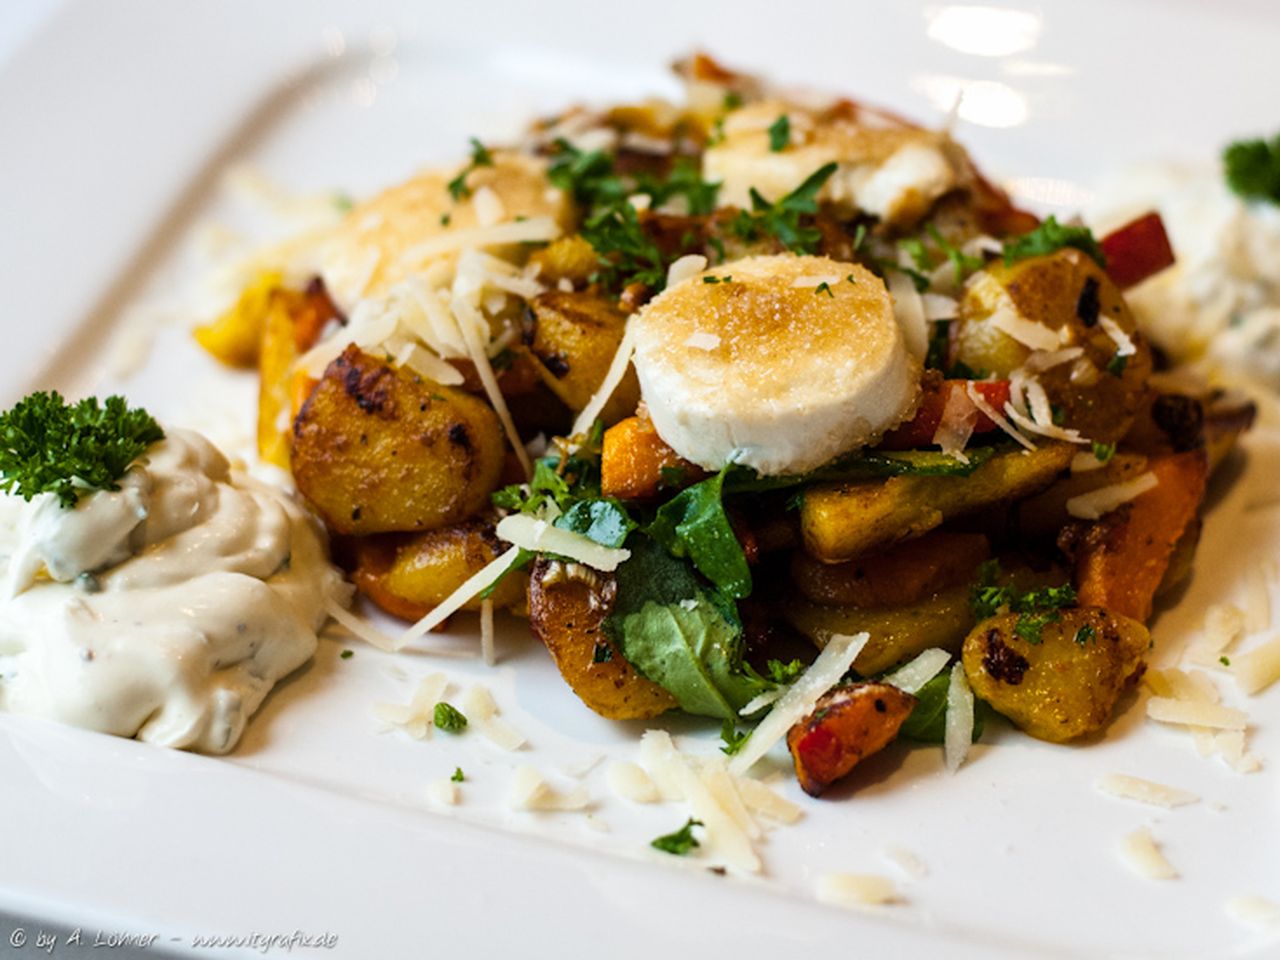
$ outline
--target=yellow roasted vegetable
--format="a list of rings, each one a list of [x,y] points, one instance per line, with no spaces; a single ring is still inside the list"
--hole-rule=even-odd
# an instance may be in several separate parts
[[[193,334],[198,343],[210,354],[223,363],[234,367],[251,368],[259,361],[259,350],[273,295],[282,285],[282,275],[277,271],[263,271],[241,293],[235,304],[213,321],[195,328]]]
[[[428,531],[461,520],[485,507],[498,482],[504,455],[504,439],[497,416],[483,401],[367,355],[351,345],[328,369],[296,418],[293,439],[293,474],[299,489],[333,531],[346,534]]]
[[[1019,618],[1045,615],[1008,613],[983,620],[965,638],[962,655],[965,672],[974,693],[1031,735],[1051,742],[1066,742],[1104,729],[1121,695],[1141,674],[1151,637],[1142,623],[1097,607],[1082,607],[1057,611],[1034,632],[1026,630],[1019,636]]]
[[[991,505],[1015,501],[1048,486],[1070,463],[1076,449],[1067,444],[1046,443],[1027,453],[1020,450],[997,454],[967,476],[902,475],[883,480],[819,484],[805,492],[801,512],[801,524],[805,547],[814,557],[828,564],[851,560],[903,540],[920,535],[941,525],[946,519]]]
[[[545,384],[575,413],[585,407],[602,383],[624,334],[626,316],[610,301],[594,294],[551,291],[537,296],[530,304],[533,325],[528,350],[536,360],[539,374]],[[634,411],[639,399],[639,387],[633,371],[629,372],[614,392],[602,415],[606,423],[611,423]]]

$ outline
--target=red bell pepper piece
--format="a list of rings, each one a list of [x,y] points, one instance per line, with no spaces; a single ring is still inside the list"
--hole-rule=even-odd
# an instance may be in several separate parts
[[[1103,237],[1100,242],[1107,264],[1106,271],[1120,289],[1127,289],[1172,265],[1176,260],[1160,215],[1152,212],[1132,221]]]
[[[934,436],[941,421],[943,412],[952,390],[964,390],[971,381],[982,398],[999,412],[1010,398],[1010,384],[1008,380],[985,381],[972,381],[955,379],[931,382],[924,385],[924,395],[914,417],[886,435],[879,446],[881,449],[896,450],[916,449],[932,445]],[[996,424],[979,410],[974,427],[974,433],[988,432],[996,429]]]

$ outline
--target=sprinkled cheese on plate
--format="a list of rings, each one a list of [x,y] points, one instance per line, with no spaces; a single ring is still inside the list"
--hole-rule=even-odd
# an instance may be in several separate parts
[[[974,382],[968,381],[965,388],[968,396],[975,406],[1004,432],[1027,450],[1036,450],[1036,445],[1011,425],[1007,419],[990,403],[981,394],[977,389]]]
[[[948,688],[944,735],[944,755],[946,768],[953,773],[962,765],[971,747],[974,718],[974,698],[969,686],[962,662],[958,662],[952,667]]]
[[[1127,866],[1140,876],[1150,879],[1177,879],[1179,874],[1158,847],[1149,829],[1141,828],[1125,836],[1120,844],[1120,854]]]
[[[452,806],[457,804],[459,800],[459,791],[457,784],[447,779],[441,779],[428,783],[426,790],[427,798],[439,806]]]
[[[1133,776],[1112,773],[1104,776],[1097,781],[1096,785],[1099,790],[1112,796],[1170,809],[1200,801],[1199,796],[1190,792]]]
[[[1153,697],[1148,700],[1147,707],[1148,716],[1160,722],[1232,730],[1244,730],[1247,725],[1247,717],[1242,711],[1210,703],[1171,699],[1163,697]]]
[[[558,791],[550,785],[543,775],[532,766],[525,764],[517,768],[513,777],[509,797],[512,809],[534,811],[583,811],[590,805],[590,799],[585,787],[579,786],[567,792]]]
[[[1231,659],[1231,665],[1238,685],[1243,692],[1250,695],[1257,694],[1280,679],[1280,637],[1275,637],[1244,653],[1234,655]]]
[[[610,764],[606,771],[606,781],[611,791],[619,797],[635,803],[646,804],[656,803],[661,799],[658,789],[643,768],[636,764],[628,761],[617,761]]]
[[[829,873],[819,877],[814,891],[818,900],[831,905],[845,907],[860,907],[891,904],[900,901],[900,896],[894,884],[889,878],[875,874]]]

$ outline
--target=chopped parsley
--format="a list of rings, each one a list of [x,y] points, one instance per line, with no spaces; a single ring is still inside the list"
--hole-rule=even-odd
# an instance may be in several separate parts
[[[1090,624],[1083,624],[1077,631],[1074,637],[1074,642],[1078,645],[1083,646],[1096,639],[1096,629]]]
[[[1236,141],[1229,145],[1223,153],[1224,170],[1227,183],[1234,192],[1243,198],[1280,204],[1280,135],[1269,140],[1259,139]]]
[[[703,822],[690,817],[682,828],[672,833],[657,838],[651,842],[651,846],[656,849],[670,854],[682,856],[687,854],[693,849],[701,845],[693,834],[693,828],[703,826]]]
[[[957,246],[946,239],[934,225],[930,224],[927,229],[930,236],[938,247],[953,265],[957,284],[962,283],[967,276],[983,268],[984,262],[983,257],[966,254]]]
[[[784,113],[778,117],[768,129],[769,144],[771,152],[780,152],[790,145],[791,135],[789,116]]]
[[[439,729],[445,732],[455,734],[461,733],[468,725],[467,717],[450,704],[444,701],[440,701],[435,706],[433,712],[433,723]]]
[[[451,222],[451,215],[448,211],[440,215],[439,222],[441,226],[449,226]]]
[[[450,778],[450,781],[456,783],[461,783],[465,781],[465,775],[460,767],[456,767]]]
[[[770,680],[777,684],[789,684],[799,677],[806,669],[806,665],[801,659],[793,659],[786,663],[776,659],[769,659],[766,664],[766,671]]]
[[[743,105],[743,97],[737,92],[731,90],[725,93],[722,103],[722,109],[727,112],[738,108]]]
[[[713,275],[703,276],[702,281],[707,284],[711,284],[732,283],[732,275],[727,275],[722,277],[718,277]]]
[[[834,161],[816,170],[791,192],[772,203],[767,200],[753,187],[750,192],[752,211],[740,211],[730,226],[739,238],[748,242],[758,241],[766,236],[771,236],[788,249],[799,254],[810,254],[815,252],[821,239],[820,230],[801,224],[801,216],[817,213],[817,194],[839,167]]]
[[[353,650],[347,649],[343,649],[339,655],[340,659],[347,660],[352,658],[354,654]]]
[[[339,213],[344,214],[349,213],[354,206],[353,198],[344,192],[338,192],[333,195],[332,200],[333,205]]]
[[[164,438],[164,431],[146,411],[140,408],[130,409],[122,396],[110,396],[101,405],[97,398],[87,398],[69,405],[58,392],[34,392],[0,416],[0,489],[18,495],[29,501],[38,494],[55,493],[64,508],[74,507],[81,493],[90,490],[119,490],[118,482],[130,466],[150,445]]]
[[[1015,635],[1033,645],[1039,645],[1042,641],[1042,632],[1044,627],[1060,619],[1060,614],[1056,611],[1020,615],[1015,625],[1014,630]]]
[[[1059,610],[1073,606],[1078,602],[1076,592],[1070,584],[1043,587],[1026,591],[1018,591],[1014,586],[997,584],[1001,571],[997,560],[988,560],[980,567],[978,581],[971,591],[970,605],[975,618],[980,621],[996,615],[1005,609],[1020,615],[1013,631],[1015,635],[1033,645],[1041,642],[1043,628],[1059,619]]]
[[[1219,663],[1225,667],[1229,667],[1231,662],[1229,658],[1225,655],[1219,656]]]
[[[834,293],[831,288],[829,282],[824,281],[815,286],[815,295],[826,293],[829,297],[834,298]]]
[[[470,137],[471,155],[468,165],[453,179],[447,185],[447,189],[452,199],[456,202],[470,196],[471,190],[466,181],[469,174],[480,168],[494,166],[492,154],[476,137]]]
[[[1054,216],[1050,216],[1033,231],[1005,242],[1003,246],[1004,264],[1010,265],[1023,259],[1050,254],[1066,247],[1078,249],[1089,256],[1105,269],[1106,261],[1100,244],[1087,227],[1059,224]]]
[[[734,755],[738,753],[752,735],[750,730],[738,732],[732,719],[724,719],[721,730],[721,737],[724,742],[720,749],[724,753],[728,755]]]
[[[1116,445],[1114,442],[1110,443],[1105,443],[1097,441],[1093,441],[1091,445],[1092,453],[1095,459],[1102,463],[1106,463],[1110,461],[1116,452]]]
[[[1109,361],[1106,367],[1107,373],[1118,378],[1123,376],[1129,359],[1128,355],[1123,355],[1117,352]]]
[[[592,664],[599,664],[611,662],[613,658],[613,649],[609,644],[603,641],[598,641],[593,645]]]
[[[853,285],[857,285],[857,281],[853,274],[848,274],[845,279]]]

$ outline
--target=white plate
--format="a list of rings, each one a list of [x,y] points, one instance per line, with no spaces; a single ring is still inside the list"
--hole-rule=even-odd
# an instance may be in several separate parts
[[[819,948],[936,956],[1193,957],[1246,953],[1275,943],[1228,920],[1223,901],[1248,892],[1280,900],[1280,839],[1274,825],[1277,776],[1270,770],[1244,777],[1194,755],[1185,736],[1145,724],[1133,703],[1101,744],[1061,749],[998,729],[956,777],[943,775],[937,749],[884,754],[830,799],[805,803],[805,821],[769,834],[765,880],[741,882],[647,851],[647,841],[684,821],[676,806],[636,808],[609,798],[599,765],[585,775],[604,834],[579,814],[525,815],[506,810],[507,785],[516,762],[533,763],[564,786],[578,781],[564,771],[607,753],[630,757],[639,726],[610,724],[584,710],[559,680],[544,653],[517,627],[504,632],[496,674],[471,661],[385,656],[351,641],[325,642],[315,663],[272,697],[231,759],[194,757],[14,717],[0,717],[0,822],[5,823],[0,907],[95,928],[159,934],[181,946],[200,934],[334,933],[344,956],[384,958],[477,948],[562,954],[775,956]],[[468,134],[498,139],[532,115],[583,97],[598,101],[672,91],[661,65],[699,43],[738,66],[880,102],[929,121],[966,85],[959,135],[986,168],[1043,210],[1073,210],[1103,171],[1145,156],[1210,157],[1228,137],[1273,128],[1280,25],[1273,17],[1132,2],[1013,5],[996,14],[912,3],[575,5],[559,2],[454,5],[153,3],[72,4],[0,73],[0,182],[6,185],[0,247],[8,297],[0,372],[6,401],[37,385],[79,390],[104,384],[107,333],[188,277],[184,251],[201,221],[226,212],[216,187],[229,165],[248,160],[294,190],[372,191],[428,162],[461,155]],[[1158,621],[1159,651],[1172,650],[1194,631],[1208,603],[1238,596],[1245,572],[1276,551],[1276,512],[1244,512],[1280,466],[1272,446],[1255,441],[1241,482],[1217,491],[1191,588]],[[512,758],[471,736],[420,742],[373,732],[372,702],[407,698],[413,680],[434,669],[490,682],[533,748]],[[253,384],[218,372],[177,327],[162,332],[148,367],[123,387],[165,419],[190,419],[200,407],[226,409],[248,430]],[[899,879],[904,905],[850,915],[812,902],[814,879],[828,871],[895,873],[881,853],[889,845],[910,849],[930,867],[924,880]],[[1092,781],[1117,770],[1196,790],[1203,802],[1168,813],[1099,796]],[[1114,855],[1120,836],[1150,825],[1183,878],[1160,883],[1131,876]],[[1280,757],[1280,698],[1274,690],[1253,702],[1255,753]],[[465,802],[446,816],[430,808],[423,787],[458,766],[466,769]],[[716,734],[693,722],[672,724],[705,750]]]

